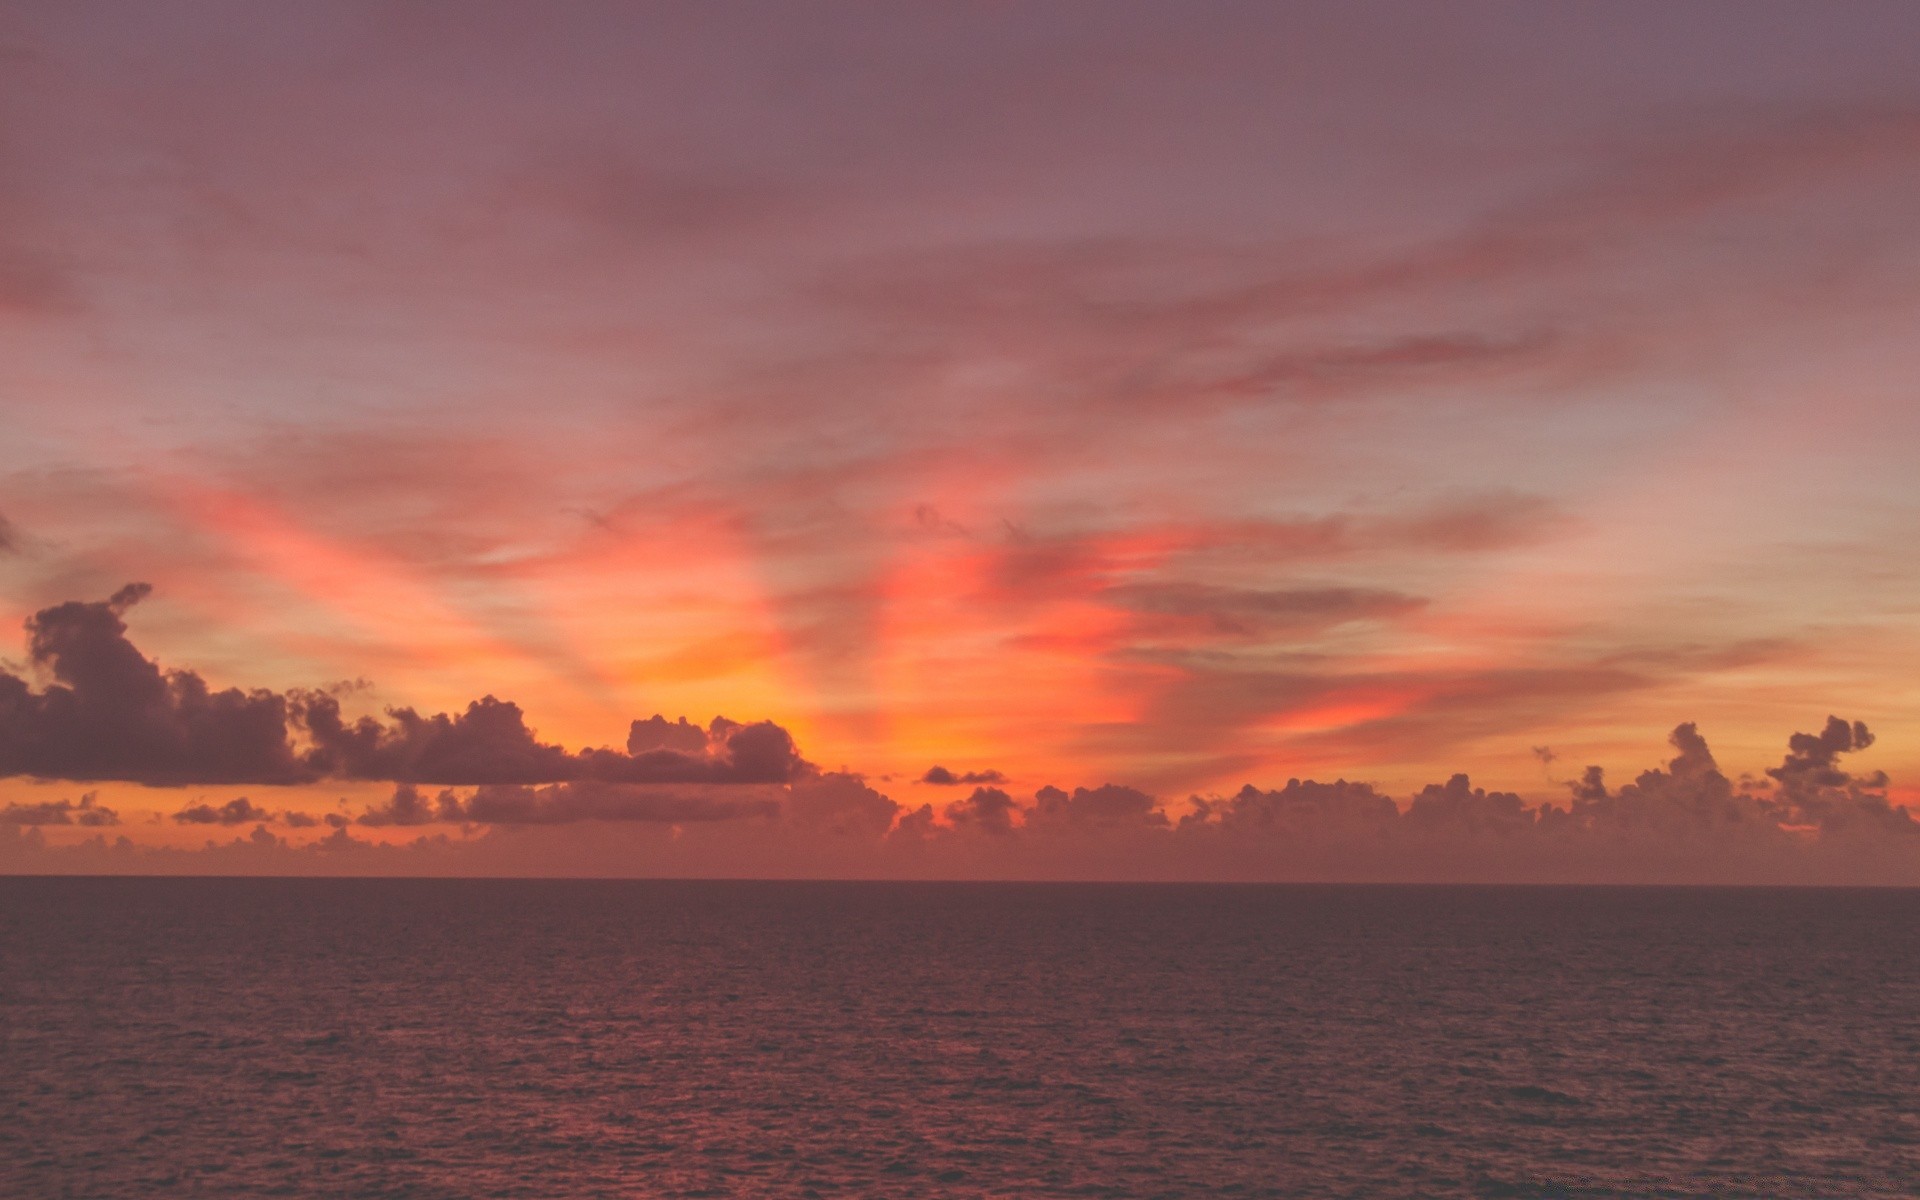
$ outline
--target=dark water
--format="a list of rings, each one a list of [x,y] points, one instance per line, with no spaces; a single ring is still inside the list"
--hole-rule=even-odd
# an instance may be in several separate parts
[[[1914,1196],[1920,1186],[1920,893],[1555,889],[0,879],[0,1196],[1016,1196]]]

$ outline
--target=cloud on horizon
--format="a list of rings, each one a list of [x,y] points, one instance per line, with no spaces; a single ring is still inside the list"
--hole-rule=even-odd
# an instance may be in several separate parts
[[[1006,782],[1003,773],[994,769],[956,773],[941,765],[934,765],[927,770],[917,782],[937,786],[990,785]]]
[[[214,690],[192,669],[164,670],[130,642],[123,614],[153,590],[134,582],[102,602],[70,601],[41,610],[27,620],[30,661],[53,681],[37,692],[20,676],[0,669],[0,775],[71,781],[121,781],[157,786],[200,784],[300,785],[328,778],[459,785],[527,785],[587,781],[617,784],[773,784],[812,773],[787,731],[769,721],[743,725],[718,716],[705,730],[658,716],[633,722],[625,752],[596,747],[575,751],[540,741],[517,704],[490,696],[471,702],[464,713],[422,715],[407,707],[349,721],[335,695],[321,691]]]
[[[28,804],[10,803],[0,810],[0,825],[22,826],[73,825],[94,827],[115,826],[120,824],[118,813],[112,809],[98,804],[94,793],[85,793],[79,801],[63,800]]]
[[[129,642],[123,614],[151,590],[134,583],[105,601],[55,604],[27,619],[30,660],[50,681],[37,692],[20,676],[0,670],[0,771],[46,779],[171,784],[304,785],[327,779],[392,782],[392,793],[354,816],[271,810],[247,797],[185,805],[169,815],[174,825],[255,830],[231,856],[354,851],[353,831],[457,827],[459,839],[433,834],[434,853],[510,866],[503,835],[525,850],[567,828],[608,830],[607,847],[638,841],[638,858],[602,869],[760,870],[841,873],[1218,878],[1685,878],[1920,878],[1920,824],[1889,796],[1885,773],[1849,771],[1842,760],[1875,742],[1865,723],[1830,717],[1818,733],[1794,733],[1780,764],[1757,777],[1728,778],[1692,722],[1672,730],[1672,759],[1616,788],[1592,766],[1555,802],[1475,787],[1463,772],[1397,801],[1367,782],[1291,780],[1282,788],[1189,797],[1183,805],[1132,786],[1039,787],[1024,803],[1004,788],[1000,771],[930,768],[916,783],[975,787],[963,800],[909,809],[852,771],[823,772],[805,762],[787,731],[769,722],[633,720],[625,749],[569,749],[540,740],[517,705],[488,695],[460,713],[423,715],[407,707],[349,720],[332,693],[214,690],[192,670],[164,670]],[[49,843],[40,828],[118,826],[121,818],[89,792],[77,801],[12,802],[0,811],[3,869],[53,869],[84,862],[153,870],[200,852]],[[1135,592],[1136,603],[1165,612],[1310,615],[1406,606],[1398,595],[1335,590],[1282,593],[1179,589]],[[298,846],[268,829],[329,829],[319,842]],[[412,862],[384,848],[366,862]],[[680,858],[657,858],[662,834]]]
[[[355,820],[329,812],[325,837],[299,844],[268,831],[275,818],[246,800],[183,809],[175,821],[223,826],[256,824],[250,836],[189,851],[96,839],[60,847],[38,832],[39,825],[114,825],[118,818],[91,802],[9,806],[0,822],[0,869],[13,871],[237,869],[420,873],[1245,880],[1920,884],[1920,821],[1887,797],[1884,774],[1849,772],[1840,759],[1872,743],[1865,725],[1832,717],[1818,734],[1794,734],[1780,766],[1736,781],[1724,773],[1692,723],[1674,728],[1669,761],[1615,788],[1596,767],[1568,785],[1565,800],[1532,803],[1515,793],[1475,787],[1464,773],[1425,787],[1400,804],[1367,782],[1290,780],[1281,788],[1192,797],[1177,820],[1158,798],[1127,786],[1038,789],[1027,804],[1000,788],[980,787],[963,800],[908,810],[855,775],[836,772],[754,789],[702,786],[656,787],[591,780],[535,786],[491,784],[429,796],[407,783]],[[354,838],[351,828],[423,828],[411,843],[389,844]],[[282,823],[292,830],[320,823],[288,813]],[[428,829],[458,825],[458,837]]]
[[[179,824],[208,824],[231,826],[272,822],[275,818],[273,813],[256,805],[246,797],[239,797],[218,806],[202,803],[186,807],[172,814],[171,819]]]

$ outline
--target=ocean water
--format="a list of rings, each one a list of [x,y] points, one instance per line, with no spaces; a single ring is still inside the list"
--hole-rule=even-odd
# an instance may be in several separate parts
[[[27,879],[0,880],[0,1197],[562,1197],[1243,1197],[1909,1197],[1920,1193],[1920,891],[443,881]]]

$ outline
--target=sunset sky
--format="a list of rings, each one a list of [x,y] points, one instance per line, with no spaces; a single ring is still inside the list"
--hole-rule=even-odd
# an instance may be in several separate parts
[[[307,869],[356,859],[472,871],[1260,876],[1269,868],[1228,854],[1223,798],[1311,779],[1368,786],[1323,823],[1451,779],[1566,809],[1589,763],[1615,788],[1672,759],[1641,799],[1696,777],[1682,723],[1697,723],[1742,821],[1769,826],[1735,875],[1756,877],[1841,826],[1836,803],[1874,812],[1879,875],[1920,878],[1920,838],[1899,808],[1920,790],[1920,10],[1912,3],[1269,4],[246,3],[0,3],[0,670],[1,868]],[[1377,869],[1330,851],[1274,873],[1552,876],[1466,845],[1477,815]],[[121,705],[144,659],[273,708],[272,755],[241,762],[239,718],[168,683]],[[408,726],[489,696],[517,705],[530,732],[446,722],[467,760]],[[1798,760],[1826,772],[1802,796],[1787,738],[1842,730]],[[373,731],[364,744],[312,724],[329,705]]]

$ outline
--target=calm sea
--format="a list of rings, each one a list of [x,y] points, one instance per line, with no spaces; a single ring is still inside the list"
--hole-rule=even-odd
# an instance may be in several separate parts
[[[1920,892],[1747,890],[0,878],[0,1197],[376,1196],[463,1197],[1913,1196],[1920,1193]]]

